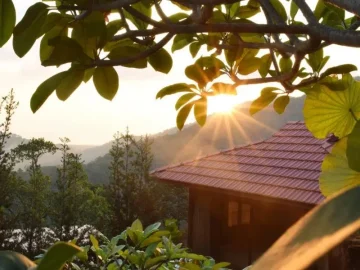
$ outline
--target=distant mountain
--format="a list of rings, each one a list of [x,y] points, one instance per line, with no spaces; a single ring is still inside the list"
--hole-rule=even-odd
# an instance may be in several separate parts
[[[291,99],[288,109],[283,115],[278,115],[270,106],[253,117],[248,114],[250,103],[245,103],[236,107],[231,115],[223,114],[215,114],[208,116],[207,122],[205,126],[201,128],[195,123],[186,125],[182,131],[172,128],[152,136],[154,141],[152,148],[154,156],[153,169],[160,167],[178,163],[206,155],[237,146],[248,144],[268,138],[288,121],[294,121],[303,120],[303,115],[302,111],[304,102],[304,97]],[[81,154],[86,163],[85,167],[91,183],[104,183],[108,181],[109,177],[108,169],[110,161],[109,155],[107,154],[111,146],[111,142],[98,146],[71,146],[73,151]],[[54,178],[56,177],[56,168],[48,165],[55,165],[59,163],[60,158],[59,154],[55,156],[46,156],[41,160],[44,172]]]

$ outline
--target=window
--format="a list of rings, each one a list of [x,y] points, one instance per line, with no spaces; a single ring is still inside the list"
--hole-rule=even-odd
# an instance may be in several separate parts
[[[248,204],[242,204],[241,207],[241,223],[244,224],[250,224],[251,218],[251,206]]]
[[[230,227],[237,226],[238,224],[239,205],[239,203],[235,201],[229,201],[228,206],[228,227]]]

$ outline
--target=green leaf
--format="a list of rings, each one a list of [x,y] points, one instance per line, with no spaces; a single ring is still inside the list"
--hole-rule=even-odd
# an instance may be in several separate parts
[[[42,33],[42,29],[45,22],[48,11],[48,5],[43,3],[39,2],[31,6],[26,12],[22,20],[18,23],[14,29],[13,34],[13,47],[15,52],[20,58],[26,55],[27,52],[31,49],[37,38],[39,38]]]
[[[43,66],[59,66],[63,64],[74,62],[84,63],[88,63],[91,59],[84,53],[82,47],[73,39],[69,38],[65,36],[58,36],[48,41],[48,45],[54,47],[54,48],[48,59],[44,60],[42,63]]]
[[[92,36],[87,35],[87,31],[84,25],[82,24],[78,24],[74,26],[72,31],[71,38],[77,42],[82,48],[84,53],[91,58],[94,59],[96,54],[97,48],[97,38]]]
[[[159,222],[152,224],[145,228],[144,232],[144,236],[145,238],[149,236],[153,233],[158,230],[161,225],[161,223]]]
[[[344,74],[352,72],[357,70],[357,68],[355,65],[349,64],[343,64],[345,65],[341,65],[334,67],[332,67],[328,69],[324,72],[322,73],[320,77],[323,78],[330,75],[335,74]]]
[[[4,47],[2,46],[7,43],[13,33],[16,21],[16,13],[14,5],[12,1],[13,0],[4,0],[0,1],[0,47]]]
[[[286,58],[282,57],[279,62],[279,64],[281,72],[285,73],[286,72],[290,71],[292,67],[292,62],[291,58]]]
[[[195,58],[199,51],[202,45],[200,42],[194,42],[190,44],[189,49],[191,54],[193,58]]]
[[[274,109],[278,114],[282,114],[285,110],[290,101],[290,99],[288,95],[284,96],[281,96],[277,98],[274,102],[273,107],[274,105]]]
[[[93,37],[105,37],[107,33],[107,30],[103,13],[99,11],[92,11],[90,15],[85,17],[85,18],[82,22],[84,26],[85,35],[90,38]]]
[[[172,47],[171,49],[172,53],[183,48],[191,43],[195,40],[192,34],[180,34],[176,35],[173,41]]]
[[[222,263],[218,263],[213,266],[212,270],[219,270],[223,268],[227,267],[231,264],[227,262],[220,262]]]
[[[48,45],[49,40],[50,40],[58,36],[66,36],[68,32],[68,29],[61,26],[55,26],[43,36],[43,37],[40,44],[40,58],[41,62],[43,62],[49,59],[54,50],[54,47]]]
[[[216,78],[220,76],[222,73],[222,71],[225,67],[224,63],[220,60],[214,57],[210,56],[211,57],[202,57],[198,59],[195,63],[195,64],[188,66],[185,70],[185,74],[188,78],[193,80],[197,82],[199,86],[199,88],[201,88],[205,87],[208,82],[212,81]]]
[[[267,92],[269,93],[262,93],[260,97],[253,101],[250,107],[250,111],[249,109],[250,115],[254,115],[256,113],[260,111],[266,107],[277,97],[277,93],[271,92]]]
[[[72,20],[73,22],[73,17],[70,15],[53,12],[48,14],[47,15],[46,20],[43,26],[42,33],[46,34],[48,32],[54,28],[54,27],[59,26],[65,28],[67,28],[67,26]]]
[[[188,117],[191,110],[194,105],[194,102],[190,102],[181,108],[178,113],[176,121],[177,121],[177,126],[179,130],[183,130],[182,129],[184,126],[185,122]]]
[[[351,146],[351,142],[349,143],[349,137],[344,137],[333,146],[331,153],[326,156],[323,161],[321,169],[321,173],[319,178],[320,190],[324,196],[330,196],[345,188],[350,188],[355,186],[360,185],[360,173],[354,170],[349,167],[349,161],[347,157],[347,152]]]
[[[318,90],[316,90],[314,94],[307,95],[304,107],[304,115],[305,123],[310,132],[317,138],[326,138],[328,134],[332,133],[339,138],[346,136],[351,133],[356,123],[354,116],[358,119],[360,118],[360,83],[355,81],[351,77],[347,80],[348,84],[347,90],[341,91],[331,91],[328,87],[320,85]]]
[[[194,106],[194,112],[195,118],[197,122],[200,126],[204,126],[206,122],[207,116],[207,99],[206,97],[202,97],[198,100],[194,101],[195,105]]]
[[[56,93],[58,98],[63,101],[67,100],[71,95],[80,85],[83,80],[85,71],[82,69],[77,69],[71,68],[68,72],[63,78],[61,82],[56,89]]]
[[[59,242],[55,244],[46,252],[46,253],[44,257],[41,261],[37,268],[37,270],[47,270],[51,269],[56,270],[61,270],[65,263],[78,253],[82,251],[82,249],[75,245],[69,243]]]
[[[177,110],[179,109],[197,95],[196,93],[187,93],[189,94],[185,94],[181,96],[178,100],[175,105],[175,109]]]
[[[91,69],[86,69],[84,75],[83,81],[86,83],[91,79],[95,71],[95,68],[89,68]]]
[[[99,247],[99,243],[97,239],[96,239],[94,235],[90,235],[90,240],[92,244],[92,246],[96,249],[100,248]]]
[[[135,57],[141,53],[142,51],[138,46],[132,45],[134,46],[127,45],[119,47],[115,47],[108,55],[109,59],[113,60],[131,57]],[[147,66],[147,60],[146,58],[142,58],[127,64],[123,64],[121,65],[127,67],[132,68],[136,68],[140,69],[148,67]]]
[[[182,92],[193,92],[191,88],[194,88],[194,86],[183,83],[179,83],[171,85],[165,87],[158,92],[156,96],[156,99],[162,98],[165,96],[174,94]]]
[[[138,219],[137,219],[132,223],[131,228],[132,230],[137,231],[143,231],[143,226],[140,220]]]
[[[262,64],[262,60],[260,58],[254,57],[255,58],[247,59],[243,59],[239,64],[238,68],[238,72],[242,75],[248,75],[258,70]]]
[[[294,20],[295,17],[298,12],[299,8],[294,1],[294,0],[291,1],[290,10],[290,15],[293,20]]]
[[[360,172],[360,121],[357,121],[355,126],[350,134],[349,133],[347,145],[346,154],[348,161],[349,167],[353,170],[359,172]]]
[[[286,269],[297,270],[306,269],[315,261],[320,258],[360,228],[360,211],[359,207],[360,201],[360,186],[352,189],[347,189],[328,199],[320,205],[316,207],[303,217],[294,225],[261,257],[256,262],[250,270],[261,270],[265,269],[270,270]]]
[[[166,74],[170,72],[171,68],[172,68],[173,62],[171,55],[163,48],[160,49],[160,50],[153,54],[149,56],[149,62],[150,64],[154,69],[155,70]]]
[[[287,14],[285,9],[281,2],[278,0],[270,0],[271,5],[272,5],[277,12],[282,18],[285,23],[287,20]]]
[[[64,77],[66,76],[67,72],[68,71],[64,71],[64,72],[59,73],[51,77],[42,83],[36,90],[31,99],[30,106],[33,113],[35,113],[43,104],[47,99],[55,90],[61,82]]]
[[[113,67],[97,67],[94,72],[93,77],[93,81],[96,88],[99,94],[104,98],[110,100],[112,100],[116,94],[119,86],[119,79],[118,75],[116,71]]]
[[[266,87],[262,89],[261,94],[262,95],[272,94],[273,93],[277,91],[281,91],[282,90],[276,87]]]
[[[262,78],[266,77],[269,71],[270,67],[272,63],[270,54],[266,54],[261,57],[262,64],[260,66],[258,70]]]
[[[305,60],[307,61],[307,62],[310,66],[314,72],[318,72],[322,62],[323,58],[323,49],[320,49],[317,51],[309,54],[309,58]]]
[[[1,269],[8,270],[27,270],[31,268],[29,267],[33,267],[37,265],[36,264],[23,255],[12,251],[0,251],[0,255]]]
[[[146,16],[151,18],[151,12],[152,14],[151,6],[143,2],[138,2],[136,3],[131,5],[131,7],[135,9],[139,12]],[[124,11],[125,17],[129,19],[138,29],[146,29],[148,25],[149,24],[140,19],[132,15],[126,11]]]
[[[219,82],[212,84],[212,87],[211,87],[215,94],[221,94],[232,95],[236,95],[237,93],[236,87],[232,84],[223,83]]]
[[[114,20],[110,22],[106,25],[107,39],[108,40],[110,41],[118,31],[120,31],[125,25],[123,21],[119,19],[118,20]]]

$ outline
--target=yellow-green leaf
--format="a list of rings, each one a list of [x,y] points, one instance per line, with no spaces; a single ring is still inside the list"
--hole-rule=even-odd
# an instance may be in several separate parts
[[[291,58],[284,58],[283,56],[280,60],[279,64],[281,72],[287,72],[291,70],[292,66],[292,62]]]
[[[185,94],[181,96],[178,100],[175,105],[175,109],[178,110],[180,108],[197,95],[196,93],[187,93],[189,94]]]
[[[179,130],[183,130],[182,129],[184,126],[185,122],[188,117],[191,110],[194,105],[194,102],[191,102],[181,108],[178,113],[176,121],[177,121],[177,126]]]
[[[275,270],[284,269],[299,270],[306,269],[314,262],[335,247],[360,228],[360,213],[359,209],[360,199],[360,186],[352,189],[348,189],[338,193],[313,209],[283,234],[267,252],[255,262],[250,270]]]
[[[346,154],[348,161],[349,167],[353,170],[359,172],[360,172],[360,121],[357,121],[357,122],[352,132],[349,134],[348,139]]]
[[[63,101],[67,100],[71,95],[80,85],[83,80],[84,76],[84,72],[85,73],[83,69],[70,69],[68,72],[56,89],[56,93],[58,98]]]
[[[290,15],[292,19],[294,19],[299,9],[299,8],[294,1],[294,0],[291,1],[290,10]]]
[[[40,58],[41,62],[45,62],[43,61],[48,60],[52,53],[54,49],[54,46],[49,46],[48,44],[49,40],[50,40],[58,36],[63,35],[61,36],[66,36],[68,32],[66,27],[60,26],[54,26],[51,30],[46,33],[43,37],[40,44]]]
[[[173,62],[171,55],[163,48],[158,51],[150,56],[149,57],[149,62],[150,64],[154,69],[155,70],[166,74],[170,72],[171,68],[172,68]]]
[[[51,269],[55,270],[59,270],[63,269],[64,264],[74,256],[78,253],[82,251],[83,250],[79,247],[75,245],[70,243],[59,242],[55,244],[46,252],[46,254],[45,255],[40,262],[40,263],[36,269],[39,270],[47,270]]]
[[[163,88],[157,93],[156,98],[156,99],[160,99],[168,95],[170,95],[182,92],[193,92],[192,89],[195,86],[182,83],[178,83],[176,84],[170,85]]]
[[[31,48],[35,42],[37,38],[39,38],[42,33],[42,29],[45,22],[48,11],[48,5],[41,2],[38,2],[31,6],[26,12],[22,20],[18,23],[14,29],[13,34],[13,46],[15,53],[20,57],[24,57]]]
[[[135,57],[141,53],[142,51],[138,46],[134,45],[130,46],[131,45],[125,45],[120,47],[116,47],[112,50],[111,51],[108,56],[111,60],[113,60],[131,57]],[[141,69],[147,67],[147,60],[146,58],[142,58],[134,61],[130,63],[124,64],[121,65],[127,67],[132,68],[137,68]]]
[[[64,77],[67,73],[67,71],[66,71],[59,73],[51,77],[45,81],[38,87],[33,95],[32,95],[30,103],[31,110],[32,110],[34,114],[43,104],[47,99],[55,90],[61,82]]]
[[[205,97],[201,97],[200,99],[195,101],[194,110],[195,119],[200,126],[204,126],[206,122],[207,114],[207,98]]]
[[[143,226],[140,220],[138,219],[136,220],[132,223],[131,229],[135,231],[143,231]]]
[[[331,91],[327,86],[319,86],[318,89],[311,94],[307,95],[304,107],[304,115],[305,123],[310,132],[317,138],[326,138],[328,134],[332,133],[337,137],[341,138],[350,134],[354,127],[357,119],[360,119],[360,83],[352,79],[349,74],[346,80],[348,84],[348,88],[343,91]]]
[[[348,161],[346,153],[347,148],[348,144],[348,137],[343,138],[334,145],[331,151],[324,159],[322,165],[320,177],[319,176],[320,189],[324,196],[329,196],[341,190],[342,189],[356,186],[360,184],[360,173],[353,170],[349,167]]]
[[[90,235],[90,240],[92,244],[92,246],[96,249],[100,248],[99,247],[99,244],[97,239],[96,239],[94,235]]]
[[[288,95],[284,96],[281,96],[277,98],[274,102],[273,107],[274,105],[274,109],[278,114],[282,114],[285,110],[290,101],[290,99]]]
[[[104,98],[110,100],[112,100],[116,94],[119,86],[119,79],[118,75],[116,71],[113,67],[97,67],[94,72],[93,77],[93,81],[96,88],[99,94]]]
[[[280,1],[278,0],[270,0],[271,5],[272,5],[277,12],[282,18],[285,23],[287,20],[287,13],[284,7]]]
[[[254,57],[255,58],[247,59],[243,59],[239,64],[238,68],[238,72],[242,75],[248,75],[254,72],[259,69],[259,68],[262,64],[262,60],[260,58]]]
[[[256,113],[260,111],[266,107],[277,97],[277,93],[271,92],[265,92],[267,93],[262,93],[260,97],[253,101],[249,109],[250,115],[254,115]]]
[[[10,38],[13,32],[15,26],[16,20],[16,14],[14,5],[12,1],[13,0],[1,0],[0,3],[0,47],[2,47]]]

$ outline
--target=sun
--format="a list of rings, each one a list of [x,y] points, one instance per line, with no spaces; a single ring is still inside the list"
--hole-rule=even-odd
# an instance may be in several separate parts
[[[238,101],[235,96],[225,95],[220,95],[209,98],[208,103],[209,101],[209,112],[212,113],[217,113],[230,114],[234,108],[238,103]]]

